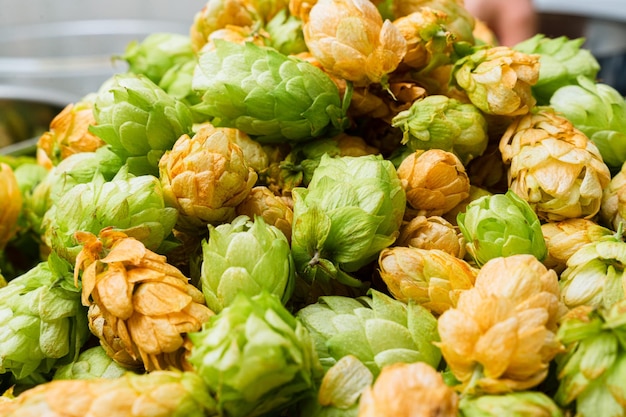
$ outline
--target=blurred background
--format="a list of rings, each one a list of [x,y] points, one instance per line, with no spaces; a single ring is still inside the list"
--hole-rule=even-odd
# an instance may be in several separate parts
[[[206,2],[202,0],[109,0],[105,1],[87,0],[0,0],[0,85],[20,86],[51,90],[63,101],[67,95],[78,97],[93,91],[112,74],[124,69],[123,62],[112,60],[111,56],[122,54],[130,41],[143,39],[146,35],[156,32],[172,32],[188,34],[194,16]]]

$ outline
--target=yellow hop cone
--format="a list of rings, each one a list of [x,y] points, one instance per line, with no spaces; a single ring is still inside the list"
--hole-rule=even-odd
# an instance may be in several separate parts
[[[455,62],[453,72],[453,83],[465,92],[472,103],[486,114],[502,116],[517,116],[526,114],[535,106],[536,101],[532,94],[531,87],[536,84],[539,77],[539,55],[526,54],[505,46],[495,46],[484,49],[479,49],[472,54],[462,58]]]
[[[613,230],[617,231],[620,224],[626,222],[626,164],[624,164],[619,172],[612,177],[607,187],[603,189],[603,193],[601,203],[599,214],[599,218],[602,223]]]
[[[327,72],[353,82],[355,86],[364,86],[374,83],[384,82],[388,74],[395,70],[406,53],[406,41],[398,29],[388,20],[383,21],[382,17],[376,6],[368,0],[320,0],[312,7],[303,27],[304,39],[312,55],[316,57]]]
[[[465,256],[465,239],[459,228],[440,216],[431,216],[429,217],[417,215],[408,221],[404,221],[400,228],[400,233],[398,238],[395,243],[396,246],[408,246],[423,249],[436,249],[441,250],[461,259]]]
[[[50,123],[48,131],[44,132],[40,137],[37,143],[37,148],[36,155],[37,163],[49,169],[57,165],[62,160],[73,154],[81,152],[93,152],[106,143],[88,130],[90,125],[94,125],[95,121],[92,109],[94,104],[88,100],[84,100],[76,103],[68,104],[61,112],[56,115]]]
[[[425,151],[419,150],[411,154],[403,160],[397,170],[398,175],[406,192],[407,203],[416,210],[418,215],[433,216],[440,216],[451,210],[469,196],[470,184],[468,176],[462,163],[454,153],[438,149],[430,149]]]
[[[247,26],[243,26],[227,25],[226,27],[218,29],[210,33],[207,38],[206,43],[199,52],[202,53],[215,50],[215,40],[219,39],[235,43],[243,44],[247,42],[251,42],[259,46],[265,46],[269,35],[268,33],[262,30],[257,30]]]
[[[604,227],[589,219],[573,218],[560,221],[543,223],[541,227],[548,251],[548,255],[543,262],[546,267],[553,269],[559,274],[566,268],[568,259],[583,246],[590,243],[613,234],[611,230]]]
[[[473,268],[467,262],[441,250],[433,249],[429,250],[409,247],[395,246],[381,251],[378,262],[381,277],[394,298],[404,302],[412,301],[425,307],[438,316],[448,309],[456,307],[460,294],[464,291],[473,288],[477,273],[477,269]]]
[[[88,232],[77,232],[76,239],[84,246],[76,260],[75,281],[82,274],[82,304],[89,307],[90,329],[100,338],[102,346],[112,358],[120,360],[125,366],[141,364],[148,371],[173,367],[182,369],[184,364],[182,357],[187,350],[187,333],[198,331],[214,313],[206,306],[202,292],[188,282],[187,278],[176,268],[166,262],[166,258],[149,250],[139,241],[107,227],[100,232],[99,238]],[[130,357],[131,363],[126,362]]]
[[[358,417],[457,417],[459,398],[455,391],[445,384],[441,374],[425,362],[405,363],[398,362],[384,367],[373,385],[364,391],[359,402],[359,410]]]
[[[437,67],[450,63],[450,54],[452,53],[454,37],[446,28],[447,16],[444,12],[425,7],[417,11],[405,16],[400,17],[392,22],[398,28],[407,42],[407,53],[403,59],[401,67],[408,67],[426,73]]]
[[[463,292],[460,296],[456,308],[445,311],[438,319],[438,329],[441,339],[440,346],[443,356],[455,377],[460,381],[459,389],[468,393],[482,392],[493,394],[530,389],[544,380],[547,375],[550,362],[563,348],[556,338],[557,322],[566,309],[560,301],[558,277],[554,271],[548,269],[532,255],[521,254],[507,257],[494,258],[485,263],[478,273],[474,288]]]
[[[236,208],[237,215],[245,215],[252,219],[256,216],[262,217],[266,224],[277,227],[286,237],[289,242],[291,241],[291,234],[293,218],[293,210],[284,199],[276,195],[267,186],[255,186],[246,197]]]
[[[194,16],[193,22],[190,28],[190,37],[193,48],[195,52],[199,52],[205,45],[208,41],[209,37],[214,31],[230,26],[251,27],[258,19],[257,13],[247,0],[208,0],[202,8]]]
[[[57,380],[41,384],[23,392],[13,399],[0,400],[0,415],[7,417],[132,417],[136,416],[155,417],[200,417],[217,415],[216,402],[210,395],[200,376],[193,372],[156,371],[148,374],[134,374],[130,372],[118,378],[77,379]]]
[[[258,177],[255,171],[247,164],[243,150],[231,140],[228,128],[216,128],[206,123],[192,138],[185,134],[178,139],[171,150],[167,151],[160,159],[159,168],[164,197],[167,204],[177,209],[179,213],[176,229],[188,233],[206,233],[206,224],[217,224],[230,221],[235,217],[235,208],[247,195],[255,184]]]
[[[603,189],[607,187],[611,179],[609,168],[603,161],[598,149],[595,144],[569,121],[548,108],[543,108],[535,113],[515,118],[501,139],[499,145],[503,160],[508,166],[509,188],[531,205],[541,220],[548,221],[558,221],[570,218],[592,218],[599,212],[603,195]]]
[[[423,10],[424,8],[428,8],[444,14],[447,18],[445,27],[453,34],[455,42],[466,42],[470,44],[474,44],[474,39],[473,32],[475,24],[475,19],[469,11],[464,6],[464,0],[393,0],[392,8],[394,15],[398,18]]]
[[[21,192],[12,168],[8,164],[0,163],[0,201],[2,202],[0,205],[0,252],[4,249],[9,240],[14,236],[17,231],[17,223],[22,207],[23,201]]]

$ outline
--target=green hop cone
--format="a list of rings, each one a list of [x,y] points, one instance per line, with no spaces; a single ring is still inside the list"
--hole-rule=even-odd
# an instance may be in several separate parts
[[[456,154],[464,165],[465,165],[485,151],[488,142],[487,127],[487,121],[478,108],[470,103],[462,103],[455,99],[440,95],[431,95],[415,101],[408,110],[402,111],[393,118],[392,125],[399,128],[403,131],[403,143],[413,150],[441,149]]]
[[[425,362],[436,369],[441,359],[441,352],[433,342],[439,341],[437,329],[437,319],[425,308],[412,302],[404,303],[375,290],[370,290],[370,295],[356,298],[341,296],[322,296],[317,303],[306,306],[297,312],[297,317],[302,321],[313,337],[320,361],[326,371],[346,355],[352,355],[359,359],[376,377],[384,366],[400,362],[408,363]]]
[[[192,372],[168,371],[156,371],[144,374],[136,374],[129,372],[118,378],[110,378],[57,380],[42,384],[20,394],[14,399],[0,403],[0,414],[6,417],[37,417],[42,416],[57,417],[106,415],[111,416],[178,417],[205,417],[216,416],[215,402],[207,392],[207,388],[200,377]]]
[[[307,189],[298,187],[293,190],[294,212],[292,231],[292,251],[297,271],[308,283],[320,279],[324,282],[334,279],[351,286],[360,286],[360,281],[348,275],[375,260],[381,250],[391,245],[397,237],[406,206],[406,195],[392,163],[378,155],[370,155],[358,157],[331,157],[323,155]]]
[[[175,208],[165,206],[161,185],[158,178],[150,175],[134,176],[128,173],[124,166],[111,181],[106,182],[101,176],[97,176],[90,182],[76,185],[65,193],[44,215],[42,226],[45,231],[43,239],[46,244],[64,258],[73,263],[82,247],[75,239],[74,232],[82,231],[98,234],[104,227],[113,227],[139,240],[149,249],[155,251],[168,249],[166,240],[169,236],[177,219],[177,212]]]
[[[288,241],[284,234],[277,227],[266,224],[262,217],[256,217],[253,222],[246,216],[237,216],[231,223],[226,223],[216,227],[209,225],[209,239],[202,242],[203,256],[200,279],[202,290],[209,308],[217,314],[232,302],[240,292],[250,296],[266,291],[279,297],[284,304],[288,301],[292,293],[295,277],[295,269]]]
[[[17,380],[28,378],[35,381],[43,382],[55,367],[73,361],[78,355],[79,351],[89,336],[86,311],[80,301],[81,290],[74,285],[71,265],[60,258],[53,252],[47,262],[41,262],[26,273],[10,281],[8,285],[0,289],[0,373],[12,373]]]
[[[564,415],[562,411],[551,398],[542,392],[536,391],[522,391],[499,395],[483,395],[475,397],[462,397],[459,405],[460,411],[460,415],[464,417],[561,417]]]
[[[543,236],[539,219],[527,202],[510,190],[503,194],[496,194],[483,196],[469,203],[465,211],[457,214],[457,223],[466,241],[467,252],[478,266],[482,266],[490,259],[518,254],[531,254],[541,261],[547,256],[547,247]]]
[[[189,36],[176,33],[159,32],[150,34],[140,42],[135,40],[130,42],[127,46],[125,52],[120,58],[124,60],[128,63],[128,71],[132,73],[146,75],[154,84],[159,84],[165,73],[172,67],[184,62],[194,59],[195,54],[193,50]]]
[[[265,29],[269,34],[269,45],[285,55],[295,55],[299,53],[307,51],[308,49],[304,40],[304,36],[302,30],[302,21],[297,17],[288,14],[287,9],[282,9],[266,24]]]
[[[537,101],[537,105],[548,105],[551,97],[560,87],[576,83],[577,76],[581,75],[591,80],[595,80],[600,67],[598,62],[589,50],[581,48],[584,42],[584,38],[570,39],[565,36],[554,38],[549,38],[542,34],[538,34],[515,45],[513,49],[529,54],[538,54],[540,66],[539,77],[536,83],[532,88],[532,92]]]
[[[587,306],[608,308],[625,298],[626,278],[624,265],[626,265],[626,243],[619,237],[621,233],[599,238],[595,241],[585,244],[569,257],[566,264],[566,269],[560,274],[560,281],[561,297],[565,305],[569,308],[585,305]]]
[[[109,378],[118,378],[123,376],[128,370],[113,360],[101,346],[96,346],[81,352],[75,361],[59,367],[55,372],[53,378],[54,380],[63,379],[86,379]]]
[[[562,320],[556,337],[563,342],[567,349],[566,353],[556,357],[559,386],[554,398],[558,404],[564,407],[575,405],[578,417],[606,416],[626,416],[626,386],[624,382],[626,378],[626,301],[620,301],[608,309],[583,306],[572,309]]]
[[[129,167],[129,171],[136,175],[150,174],[158,176],[158,161],[165,151],[171,149],[176,140],[182,135],[191,133],[193,121],[191,110],[182,102],[167,93],[143,74],[119,73],[103,84],[95,99],[93,112],[96,124],[89,127],[90,132],[94,134],[110,145],[111,149],[123,159]]]
[[[42,221],[46,211],[50,208],[68,191],[75,185],[89,183],[99,174],[107,181],[112,179],[122,167],[123,161],[107,147],[102,147],[94,152],[83,152],[70,155],[50,170],[25,198],[25,207],[24,212],[29,225],[34,232],[41,235],[46,231],[42,229]]]
[[[626,160],[626,102],[623,96],[614,88],[610,85],[596,82],[584,76],[578,76],[575,83],[563,86],[554,92],[550,99],[550,106],[571,121],[575,127],[583,132],[597,147],[604,161],[614,174],[620,169]]]
[[[194,71],[197,64],[197,57],[192,60],[188,60],[174,65],[164,73],[158,85],[169,95],[186,104],[190,109],[195,105],[201,102],[201,97],[192,87],[192,83]],[[204,122],[204,116],[192,112],[193,121],[199,123]]]
[[[240,293],[231,304],[205,324],[201,331],[188,334],[193,344],[188,360],[195,370],[203,379],[216,399],[220,416],[239,417],[249,417],[269,415],[279,415],[279,411],[284,409],[310,393],[321,371],[312,340],[306,328],[282,304],[279,298],[266,292],[252,297]]]
[[[192,109],[204,115],[217,127],[236,127],[262,143],[300,142],[323,135],[341,131],[347,126],[346,110],[349,102],[349,93],[343,103],[338,89],[330,77],[317,67],[305,61],[284,55],[273,49],[261,47],[249,42],[244,45],[215,39],[215,49],[206,51],[200,55],[192,86],[203,94],[203,102]]]

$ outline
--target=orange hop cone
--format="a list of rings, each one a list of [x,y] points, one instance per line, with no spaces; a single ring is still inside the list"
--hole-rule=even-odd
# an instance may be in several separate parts
[[[126,366],[142,366],[147,370],[181,368],[185,365],[182,358],[188,346],[187,333],[197,331],[214,314],[206,305],[201,291],[189,283],[187,278],[175,267],[166,262],[166,258],[147,249],[141,242],[122,233],[106,228],[101,231],[99,237],[87,232],[77,232],[76,238],[84,246],[77,258],[75,270],[75,280],[82,274],[82,304],[90,307],[89,318],[90,329],[100,340],[103,347],[111,357]]]

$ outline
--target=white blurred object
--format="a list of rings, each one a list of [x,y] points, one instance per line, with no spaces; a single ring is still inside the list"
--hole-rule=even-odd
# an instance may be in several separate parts
[[[103,82],[115,73],[126,70],[126,63],[112,58],[123,54],[128,43],[134,40],[140,41],[150,34],[160,32],[178,33],[187,35],[195,14],[206,4],[205,0],[110,0],[106,1],[86,0],[0,0],[0,85],[10,85],[61,91],[77,99],[98,89]]]

